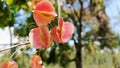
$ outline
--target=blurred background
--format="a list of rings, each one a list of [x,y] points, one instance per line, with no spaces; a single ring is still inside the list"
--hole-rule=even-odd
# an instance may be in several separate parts
[[[74,24],[75,28],[75,30],[72,38],[69,42],[62,44],[55,43],[49,48],[44,50],[38,49],[36,49],[28,45],[29,46],[20,46],[5,51],[1,51],[2,49],[7,48],[16,44],[22,44],[28,41],[28,36],[29,32],[32,28],[37,27],[33,18],[33,16],[32,12],[34,8],[32,4],[38,2],[41,0],[0,0],[0,64],[5,61],[7,61],[12,54],[15,53],[15,54],[12,59],[16,61],[18,63],[19,67],[20,68],[30,68],[29,61],[30,57],[35,54],[40,55],[43,61],[43,65],[47,68],[120,68],[120,0],[50,0],[53,4],[55,7],[56,12],[59,16],[55,18],[57,19],[51,23],[56,26],[58,17],[63,17],[65,21],[68,21]]]

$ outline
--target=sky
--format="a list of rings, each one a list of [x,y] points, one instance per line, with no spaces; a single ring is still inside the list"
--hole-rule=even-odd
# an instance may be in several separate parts
[[[7,26],[4,30],[2,29],[0,29],[0,38],[1,36],[0,40],[0,44],[9,44],[10,43],[9,39],[10,40],[9,30]],[[16,37],[13,37],[13,41],[14,39],[13,43],[16,43],[18,41]],[[13,34],[13,28],[11,28],[12,32]]]
[[[119,29],[120,25],[120,0],[105,0],[104,4],[105,2],[105,7],[106,7],[105,11],[107,15],[110,19],[109,27],[112,28],[113,32],[114,32],[119,35],[120,35],[120,27]],[[3,46],[1,44],[9,44],[10,42],[9,29],[7,28],[3,29],[5,30],[1,29],[0,28],[0,48]],[[13,37],[13,43],[17,43],[18,42],[17,37]],[[20,14],[22,14],[19,16],[24,15],[26,17],[23,11],[21,9],[20,13],[21,12]],[[24,17],[19,17],[15,19],[19,21],[19,19],[24,19]],[[85,2],[86,6],[83,7],[87,7],[89,5],[86,3]],[[81,8],[79,6],[75,5],[73,6],[78,6],[75,8]],[[15,25],[15,27],[19,27],[18,26],[19,23]],[[13,28],[11,28],[12,30],[13,33]],[[87,0],[88,2],[90,1],[88,0]],[[76,3],[77,5],[77,2]]]
[[[4,46],[4,48],[10,46],[8,45],[3,45],[6,44],[10,44],[10,39],[9,30],[7,26],[4,30],[2,29],[0,29],[0,48],[1,50]],[[17,43],[18,42],[17,37],[13,37],[13,43]],[[13,28],[11,28],[12,32],[13,34]]]
[[[110,20],[110,22],[109,27],[113,29],[111,30],[116,33],[118,35],[120,35],[120,0],[106,0],[105,5],[106,3],[106,7],[105,11],[108,16]],[[111,2],[108,2],[109,1]]]
[[[9,28],[7,27],[3,29],[0,29],[0,48],[1,50],[4,46],[4,48],[9,46],[10,42],[10,39]],[[14,28],[18,29],[20,28],[20,24],[25,24],[25,21],[28,19],[26,18],[30,16],[30,14],[25,12],[21,9],[17,14],[18,15],[15,20],[16,21],[16,25],[15,23],[14,27],[15,28],[11,27],[12,32],[13,35],[14,32]],[[12,38],[13,38],[12,44],[13,42],[13,44],[18,42],[18,40],[16,36],[15,38],[14,34]],[[9,44],[7,45],[2,45],[4,44]]]

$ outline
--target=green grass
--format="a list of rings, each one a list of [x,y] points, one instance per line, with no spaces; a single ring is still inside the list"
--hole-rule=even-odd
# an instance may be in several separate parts
[[[97,53],[93,55],[87,54],[88,53],[84,54],[83,55],[83,60],[82,58],[83,62],[83,68],[114,68],[114,63],[113,65],[111,53],[107,52],[104,53]],[[19,68],[30,68],[29,62],[29,58],[25,55],[23,54],[19,54],[18,56],[17,54],[16,60],[17,58],[17,62],[19,66]],[[4,56],[0,57],[0,64],[3,62],[8,60],[9,58],[7,57],[11,57],[10,56],[9,52],[4,53]],[[64,68],[58,64],[54,64],[46,65],[44,62],[43,66],[44,64],[45,68]],[[119,62],[120,58],[120,53],[116,53],[118,54],[115,54],[115,58],[116,60],[115,61],[117,66],[120,66],[120,60]],[[67,68],[75,68],[75,62],[70,62],[67,66]]]

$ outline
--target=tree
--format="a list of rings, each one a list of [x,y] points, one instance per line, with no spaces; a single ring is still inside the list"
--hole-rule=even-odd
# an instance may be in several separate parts
[[[69,44],[67,43],[63,44],[59,44],[55,42],[54,41],[54,45],[49,49],[42,50],[40,49],[35,50],[38,52],[36,54],[41,56],[42,60],[46,63],[49,64],[53,63],[54,65],[56,62],[58,63],[65,68],[66,68],[69,63],[74,61],[76,65],[76,68],[82,68],[83,66],[82,55],[82,48],[84,48],[88,49],[89,52],[92,52],[93,45],[94,41],[98,41],[101,43],[100,48],[102,49],[105,47],[109,48],[113,51],[113,44],[117,45],[118,43],[118,41],[114,42],[117,38],[112,31],[108,28],[109,20],[105,12],[105,8],[104,1],[102,0],[66,0],[62,1],[58,0],[56,1],[53,0],[53,3],[56,9],[56,11],[58,14],[58,16],[52,23],[48,25],[49,29],[53,27],[54,26],[58,25],[58,17],[61,17],[60,16],[64,17],[65,22],[66,21],[70,20],[69,21],[73,23],[75,27],[75,31],[73,36],[71,40],[75,41],[74,42],[74,46],[69,46]],[[2,28],[7,27],[5,26],[14,27],[14,35],[17,36],[24,38],[27,38],[29,33],[31,29],[37,27],[33,18],[33,8],[31,8],[31,0],[28,1],[24,0],[11,0],[13,1],[8,0],[4,1],[5,0],[0,0],[0,22],[2,22],[2,24],[0,26]],[[14,20],[20,15],[19,11],[21,10],[23,11],[29,16],[25,17],[28,20],[25,20],[21,22]],[[20,25],[17,28],[13,26],[17,24],[18,25]],[[87,31],[86,32],[86,28],[88,28],[91,30]],[[74,53],[73,51],[74,51],[76,51],[74,56],[73,57]],[[77,8],[75,5],[77,1]],[[87,7],[84,6],[86,6],[85,3],[87,3]],[[81,35],[84,33],[86,35]],[[6,7],[2,6],[5,5],[6,5]],[[29,50],[30,48],[26,49]],[[23,19],[23,18],[21,19],[22,21]],[[88,41],[87,42],[87,43],[84,42]],[[113,52],[111,53],[114,54]],[[62,6],[61,4],[62,2]],[[67,6],[67,10],[66,8]],[[74,49],[75,46],[75,50]],[[22,49],[21,51],[23,51]],[[8,20],[5,20],[6,19]],[[110,42],[112,43],[109,43]],[[114,57],[113,58],[114,60]]]

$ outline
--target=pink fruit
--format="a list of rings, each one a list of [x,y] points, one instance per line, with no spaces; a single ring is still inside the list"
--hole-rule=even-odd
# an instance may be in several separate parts
[[[53,27],[51,31],[51,36],[53,40],[59,43],[64,43],[68,41],[70,38],[71,40],[72,35],[74,31],[74,27],[72,23],[66,22],[63,21],[63,18],[60,18],[59,21],[58,26]]]
[[[49,24],[54,18],[55,17],[58,15],[55,13],[54,5],[53,7],[52,3],[48,0],[44,0],[40,1],[36,6],[33,14],[34,15],[34,19],[37,25],[40,26]]]
[[[36,55],[34,55],[34,56],[30,58],[30,64],[31,68],[43,68],[41,64],[42,62],[41,57]]]
[[[29,35],[29,39],[32,46],[36,48],[41,48],[42,49],[50,47],[52,43],[51,37],[48,29],[46,26],[42,26],[40,27],[34,28],[30,31]]]
[[[18,66],[16,62],[14,61],[9,61],[7,62],[3,62],[0,68],[18,68]]]

